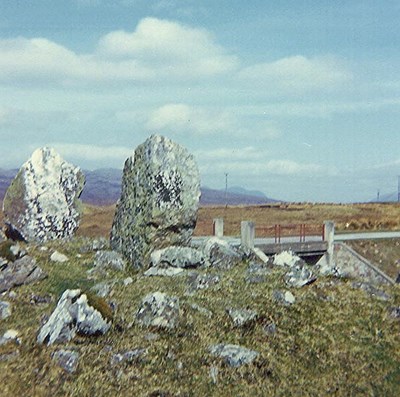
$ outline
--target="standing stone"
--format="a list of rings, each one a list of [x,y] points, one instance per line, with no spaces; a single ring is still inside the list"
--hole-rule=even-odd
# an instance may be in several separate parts
[[[80,169],[64,161],[54,149],[45,147],[34,151],[31,158],[23,165],[9,187],[4,198],[3,207],[5,222],[10,230],[16,230],[24,240],[40,242],[71,236],[78,227],[80,218],[80,202],[79,198],[85,182],[85,178]]]
[[[123,173],[121,198],[118,203],[113,223],[110,240],[112,249],[121,252],[130,262],[135,267],[144,267],[148,265],[150,253],[157,249],[161,249],[173,245],[185,246],[189,245],[196,222],[200,191],[200,178],[197,165],[193,157],[186,149],[166,138],[161,136],[153,135],[135,150],[134,155],[126,160]]]

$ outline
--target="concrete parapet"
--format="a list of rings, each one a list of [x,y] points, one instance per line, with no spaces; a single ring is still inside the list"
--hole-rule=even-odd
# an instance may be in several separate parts
[[[214,218],[213,221],[213,235],[217,237],[223,237],[224,233],[224,219],[222,218]]]
[[[242,221],[241,224],[241,246],[244,248],[254,249],[255,235],[255,224],[254,222],[246,221]]]

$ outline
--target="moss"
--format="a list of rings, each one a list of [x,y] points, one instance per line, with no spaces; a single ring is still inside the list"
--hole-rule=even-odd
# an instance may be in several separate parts
[[[17,175],[11,183],[9,187],[6,192],[3,203],[4,214],[7,220],[17,224],[19,215],[25,212],[25,205],[24,200],[26,191],[25,186],[23,182],[22,170],[20,170]]]
[[[112,311],[110,307],[104,298],[98,296],[90,292],[84,291],[86,292],[82,292],[83,295],[84,293],[87,297],[88,304],[96,310],[101,313],[101,314],[107,321],[112,322],[114,316]]]

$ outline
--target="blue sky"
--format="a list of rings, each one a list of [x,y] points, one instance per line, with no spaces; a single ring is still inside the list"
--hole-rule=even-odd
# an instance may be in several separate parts
[[[398,26],[400,7],[399,1],[343,0],[296,1],[174,0],[32,0],[0,0],[0,168],[19,167],[37,147],[48,145],[55,147],[66,159],[85,168],[122,167],[127,156],[152,133],[163,134],[187,147],[197,157],[204,186],[224,188],[225,172],[229,172],[229,184],[264,191],[269,197],[298,201],[328,201],[343,202],[368,200],[376,196],[378,188],[382,195],[397,190],[397,176],[400,172],[400,75],[400,36]]]

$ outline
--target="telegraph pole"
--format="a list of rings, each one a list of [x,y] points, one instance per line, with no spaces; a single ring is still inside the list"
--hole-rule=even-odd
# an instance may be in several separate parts
[[[227,208],[228,204],[227,195],[228,191],[227,193],[228,189],[228,173],[225,173],[225,203]]]
[[[377,202],[381,201],[380,200],[380,189],[377,189]]]

